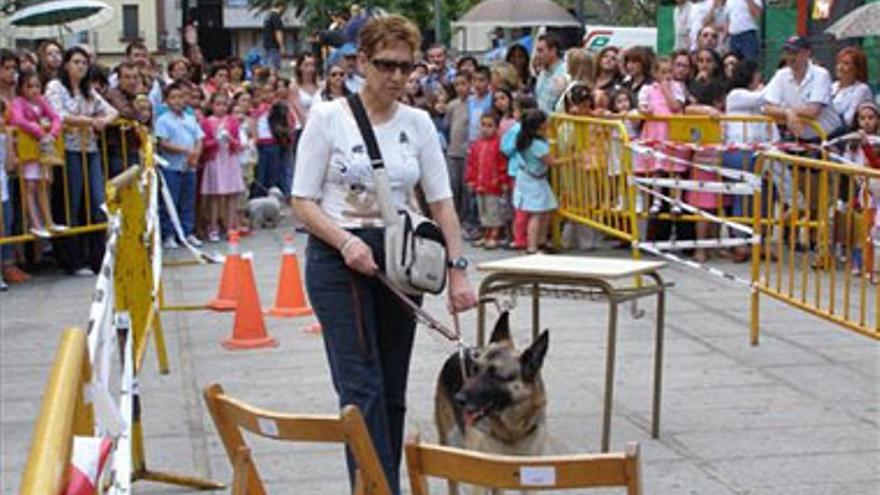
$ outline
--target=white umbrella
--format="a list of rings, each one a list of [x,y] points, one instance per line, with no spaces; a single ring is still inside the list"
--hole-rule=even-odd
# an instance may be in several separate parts
[[[571,26],[575,27],[580,25],[575,17],[558,4],[551,0],[485,0],[475,6],[453,23],[458,26],[485,26],[509,28],[542,26],[555,27]]]
[[[113,19],[115,13],[113,8],[105,3],[95,0],[57,0],[38,4],[18,10],[3,23],[4,34],[13,38],[26,39],[52,38],[60,35],[90,30],[105,24]]]
[[[863,5],[836,21],[833,25],[826,29],[827,33],[839,39],[858,37],[875,36],[880,36],[880,3],[876,2]]]

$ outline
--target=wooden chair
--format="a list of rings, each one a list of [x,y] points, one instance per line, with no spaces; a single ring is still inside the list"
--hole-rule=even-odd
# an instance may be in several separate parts
[[[427,476],[489,488],[532,491],[608,487],[627,487],[627,495],[641,495],[640,455],[638,443],[628,443],[624,453],[554,456],[512,456],[496,455],[437,445],[421,443],[417,434],[407,439],[405,450],[412,495],[429,495]]]
[[[265,495],[266,492],[241,431],[243,429],[260,436],[278,440],[297,442],[340,443],[348,446],[358,467],[356,477],[354,494],[359,495],[390,495],[391,491],[360,411],[356,406],[350,405],[344,408],[340,416],[314,415],[289,415],[256,408],[226,395],[219,384],[212,384],[205,388],[204,395],[206,403],[233,467],[232,495]]]

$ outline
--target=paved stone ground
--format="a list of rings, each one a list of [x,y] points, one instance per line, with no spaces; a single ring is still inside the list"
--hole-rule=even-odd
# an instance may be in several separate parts
[[[642,444],[646,494],[868,495],[880,492],[880,356],[877,343],[766,299],[762,305],[762,345],[752,348],[748,342],[748,290],[743,287],[682,267],[668,267],[663,275],[673,283],[668,304],[662,431],[659,441],[649,438],[653,307],[641,321],[622,313],[611,449],[621,449],[628,440]],[[231,469],[201,400],[201,389],[217,381],[231,394],[259,406],[294,412],[332,413],[336,408],[320,338],[301,331],[311,319],[267,320],[270,333],[280,341],[280,348],[230,353],[218,344],[231,331],[232,314],[168,313],[163,316],[172,371],[169,375],[157,375],[153,350],[140,380],[149,467],[229,481]],[[2,493],[16,493],[59,331],[66,325],[84,324],[93,279],[43,276],[0,297],[0,409]],[[549,394],[549,421],[554,447],[561,452],[595,452],[599,447],[606,316],[604,305],[594,302],[549,300],[543,307],[544,324],[552,333],[544,374]],[[288,494],[345,493],[344,464],[340,449],[253,440],[254,453],[270,492]],[[414,353],[409,391],[408,431],[420,430],[427,439],[435,439],[432,414],[434,379],[445,356],[453,349],[441,339],[420,330]],[[165,280],[170,303],[202,303],[214,295],[220,266],[169,268]],[[282,231],[260,233],[243,241],[256,255],[256,273],[264,307],[274,295]],[[530,314],[524,299],[513,315],[520,343],[527,339]],[[146,482],[135,485],[138,493],[168,494],[188,491]],[[471,251],[473,259],[484,260],[510,255],[504,252]],[[473,314],[462,320],[471,340],[474,334]],[[435,298],[427,306],[440,315],[443,302]],[[600,251],[589,255],[623,256],[626,252]],[[746,266],[724,267],[746,275]]]

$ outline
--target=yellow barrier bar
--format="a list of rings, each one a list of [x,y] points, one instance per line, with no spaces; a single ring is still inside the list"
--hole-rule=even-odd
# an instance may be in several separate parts
[[[19,493],[23,495],[57,495],[62,491],[66,483],[74,428],[76,404],[82,392],[82,378],[83,368],[87,362],[86,339],[86,332],[78,328],[68,328],[63,332],[46,388],[41,409],[35,425],[31,449],[24,472],[22,483]]]
[[[852,331],[880,340],[880,292],[874,282],[876,274],[873,264],[873,247],[869,232],[873,222],[874,210],[869,208],[860,213],[855,209],[867,207],[863,187],[872,181],[880,181],[880,170],[835,163],[772,151],[760,154],[756,167],[757,174],[763,178],[767,190],[755,195],[753,202],[753,227],[763,241],[752,249],[752,284],[750,337],[752,344],[757,344],[759,336],[759,295],[765,294],[806,312],[832,322]]]

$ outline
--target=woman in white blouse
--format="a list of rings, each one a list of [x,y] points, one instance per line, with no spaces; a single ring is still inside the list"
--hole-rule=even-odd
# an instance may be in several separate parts
[[[866,55],[860,48],[850,46],[845,48],[838,53],[836,59],[836,73],[837,79],[832,86],[832,105],[844,123],[844,127],[847,132],[853,127],[856,111],[860,104],[874,100],[872,92],[867,83],[868,72]]]
[[[57,174],[53,184],[53,208],[56,221],[74,226],[99,223],[106,220],[100,206],[104,203],[105,174],[98,150],[97,136],[117,117],[118,112],[93,90],[87,76],[89,65],[88,53],[80,47],[72,47],[65,52],[59,78],[48,82],[45,91],[45,97],[62,120],[64,133],[68,201],[65,206],[64,182],[61,174]],[[97,273],[103,256],[103,235],[98,233],[82,236],[57,239],[54,251],[62,268],[69,273],[85,275],[90,271]],[[84,193],[87,184],[88,190],[88,208],[85,208]],[[66,217],[67,211],[70,215],[69,224]]]
[[[324,332],[325,347],[340,405],[355,404],[361,409],[393,493],[400,494],[399,471],[402,447],[407,378],[415,328],[414,316],[375,276],[384,260],[384,230],[375,195],[372,163],[346,98],[315,104],[311,109],[298,154],[293,185],[294,209],[310,233],[306,259],[307,290]],[[421,186],[432,216],[442,230],[454,269],[450,269],[449,287],[452,311],[462,311],[475,306],[477,300],[466,275],[467,262],[462,256],[461,228],[455,212],[445,161],[434,126],[427,113],[398,102],[404,91],[421,40],[417,27],[410,21],[396,14],[371,19],[359,32],[359,65],[364,68],[365,82],[359,94],[374,131],[391,184],[394,208],[405,208],[417,185]],[[349,457],[350,476],[354,469]]]

